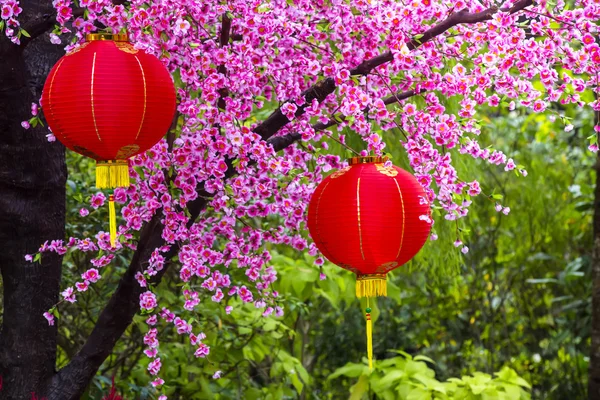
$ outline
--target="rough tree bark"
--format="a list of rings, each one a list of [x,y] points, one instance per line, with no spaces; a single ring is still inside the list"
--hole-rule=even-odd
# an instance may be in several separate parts
[[[3,379],[3,387],[0,393],[2,399],[31,399],[33,392],[42,392],[44,383],[55,373],[57,327],[49,326],[42,314],[58,301],[62,256],[44,256],[41,263],[25,262],[24,255],[34,253],[45,240],[64,238],[66,169],[63,146],[57,142],[49,145],[45,136],[46,130],[42,128],[24,130],[19,122],[30,118],[30,104],[37,100],[49,69],[61,56],[61,49],[39,39],[26,49],[13,45],[4,35],[0,35],[0,269],[4,291],[2,325],[0,332],[0,375]],[[24,17],[33,19],[51,11],[51,3],[31,2],[26,8]]]

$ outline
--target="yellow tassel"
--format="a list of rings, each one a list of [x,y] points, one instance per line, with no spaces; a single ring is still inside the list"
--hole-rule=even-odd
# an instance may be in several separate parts
[[[114,200],[114,195],[111,194],[109,197],[109,208],[110,240],[111,246],[114,247],[116,246],[116,214]]]
[[[372,274],[370,275],[358,275],[356,283],[356,296],[359,298],[365,297],[369,298],[370,297],[387,296],[387,283],[385,274]]]
[[[370,371],[373,367],[373,353],[372,330],[372,323],[370,313],[371,308],[367,308],[366,319],[366,324],[367,346],[367,350],[369,367]]]
[[[100,189],[122,187],[129,187],[130,184],[129,169],[127,160],[114,160],[108,161],[97,162],[96,171],[96,187]]]
[[[109,187],[109,169],[108,165],[97,164],[96,169],[96,187],[100,189]]]
[[[109,167],[110,187],[112,188],[116,188],[117,186],[117,166],[115,165],[110,165]]]

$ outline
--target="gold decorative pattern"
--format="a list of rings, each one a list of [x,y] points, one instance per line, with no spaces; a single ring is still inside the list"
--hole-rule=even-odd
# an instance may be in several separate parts
[[[394,177],[398,175],[398,172],[393,166],[387,167],[382,164],[377,163],[379,164],[375,164],[377,171],[387,176]]]
[[[128,158],[134,154],[140,149],[139,145],[133,144],[131,145],[126,145],[119,149],[115,157],[115,159],[120,160],[124,160]]]
[[[91,102],[92,116],[96,133],[99,140],[100,141],[102,141],[101,137],[100,137],[98,129],[95,115],[94,100],[94,82],[95,66],[97,53],[95,51],[94,53],[93,62],[91,76]]]
[[[360,274],[360,271],[357,269],[348,264],[343,264],[343,263],[341,264],[335,264],[337,265],[341,268],[345,269],[358,275]]]
[[[134,48],[134,46],[127,42],[115,42],[115,46],[120,50],[126,53],[133,54],[137,54],[138,50]]]
[[[331,178],[334,179],[339,177],[345,174],[350,168],[352,167],[348,166],[341,169],[340,169],[332,174],[331,173]]]
[[[357,280],[386,280],[387,278],[385,274],[377,273],[375,274],[361,274],[357,275]],[[392,263],[385,263],[387,264],[383,264],[383,265],[390,264]]]
[[[403,200],[403,198],[401,190],[397,181],[397,179],[393,179],[397,187],[397,189],[399,194],[402,207],[402,229],[400,243],[397,255],[396,254],[396,259],[400,256],[401,248],[402,250],[404,236],[405,220],[405,208]]]
[[[122,160],[117,159],[113,160],[97,160],[96,165],[99,166],[116,166],[123,165],[128,166],[128,161],[126,160]]]
[[[78,46],[78,47],[73,49],[67,53],[66,52],[66,56],[69,56],[74,54],[80,51],[86,47],[90,44],[89,42],[85,42]]]
[[[360,208],[360,191],[359,193],[360,186],[360,178],[358,178],[357,185],[357,215],[358,221],[359,237],[359,241],[362,259],[365,260],[364,251],[363,253],[362,233],[361,229]]]
[[[93,33],[91,34],[87,34],[86,36],[86,40],[87,42],[96,41],[108,41],[123,42],[127,42],[128,40],[128,35],[126,34],[99,33]]]
[[[387,161],[389,157],[369,156],[362,156],[360,157],[353,157],[348,159],[349,166],[350,165],[364,164],[371,163],[383,163]]]
[[[147,102],[147,89],[145,75],[144,70],[140,61],[137,56],[134,56],[140,68],[142,76],[144,89],[144,98],[143,113],[139,128],[135,138],[137,140],[138,137],[141,131],[144,121],[146,112]]]
[[[98,155],[83,147],[76,145],[74,145],[72,149],[78,153],[90,158],[96,159],[96,160],[100,158]]]
[[[388,262],[381,265],[377,267],[375,272],[378,274],[385,274],[398,266],[398,263],[394,261],[390,262]]]

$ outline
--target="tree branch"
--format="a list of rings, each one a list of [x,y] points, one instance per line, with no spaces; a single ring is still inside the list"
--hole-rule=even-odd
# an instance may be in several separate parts
[[[424,32],[418,40],[414,39],[407,43],[408,50],[414,50],[453,27],[460,24],[471,24],[481,22],[492,19],[493,15],[498,12],[498,8],[492,7],[478,13],[471,13],[464,11],[451,14],[448,18]],[[329,95],[335,91],[336,86],[333,78],[325,78],[314,85],[303,93],[305,101],[303,105],[298,107],[295,116],[298,117],[304,114],[305,108],[311,104],[314,98],[321,102]],[[254,132],[260,135],[263,140],[267,140],[289,122],[289,121],[280,108],[275,111],[264,121],[255,128]],[[374,69],[384,64],[393,60],[393,56],[392,52],[386,52],[363,62],[356,67],[349,71],[351,75],[367,75]],[[533,4],[533,0],[519,0],[514,6],[508,9],[502,9],[501,11],[513,14],[522,10],[526,7]]]
[[[25,24],[23,25],[23,29],[29,33],[30,37],[23,36],[21,40],[21,46],[25,47],[33,40],[53,28],[57,23],[57,15],[56,10],[53,9],[51,13],[43,14],[41,17],[30,20]],[[84,15],[85,8],[75,8],[72,12],[73,20]],[[113,5],[123,5],[127,0],[112,0]]]
[[[30,37],[23,36],[21,39],[21,46],[25,47],[32,41],[36,38],[42,35],[53,28],[57,24],[56,15],[57,17],[56,10],[53,10],[52,13],[44,14],[40,17],[29,21],[23,26],[23,29],[29,33]],[[77,18],[84,15],[84,8],[77,8],[72,11],[73,18]]]
[[[222,22],[221,27],[220,38],[219,42],[221,47],[228,45],[230,39],[231,23],[231,19],[225,12],[222,16]],[[229,95],[228,87],[224,87],[219,90],[219,98],[217,102],[217,106],[222,110],[225,110],[226,106],[225,98]],[[227,74],[227,70],[225,64],[221,64],[218,68],[217,71],[225,76]]]
[[[163,226],[161,222],[162,214],[158,212],[142,229],[137,249],[127,270],[121,279],[118,287],[102,312],[95,327],[82,348],[68,365],[56,374],[52,380],[50,387],[49,399],[78,399],[97,370],[108,355],[139,309],[138,298],[143,290],[135,279],[136,272],[142,271],[153,250],[165,244],[162,238]],[[279,108],[253,130],[264,140],[269,142],[277,152],[286,148],[301,138],[301,134],[293,133],[278,137],[272,137],[289,122]],[[497,9],[491,8],[478,13],[458,12],[426,31],[418,41],[412,40],[407,45],[411,50],[415,49],[454,26],[463,23],[470,24],[491,19]],[[315,99],[320,102],[335,91],[336,86],[333,78],[327,78],[318,82],[303,93],[305,103],[297,108],[296,117],[303,115],[307,106]],[[350,71],[352,75],[364,75],[369,73],[375,68],[393,60],[391,51],[365,61]],[[191,216],[187,226],[191,226],[206,206],[211,196],[203,187],[198,187],[199,197],[187,205]],[[385,104],[391,104],[419,93],[412,90],[383,99]],[[532,0],[519,0],[508,12],[515,13],[532,4]],[[180,245],[175,243],[164,257],[169,261],[178,253]],[[230,159],[224,179],[232,177],[237,173]],[[315,124],[314,129],[321,130],[337,124],[331,120],[323,124]],[[169,266],[168,261],[164,267],[154,278],[154,282],[159,282]],[[226,28],[228,18],[224,16],[222,23]],[[226,36],[222,27],[221,39]]]

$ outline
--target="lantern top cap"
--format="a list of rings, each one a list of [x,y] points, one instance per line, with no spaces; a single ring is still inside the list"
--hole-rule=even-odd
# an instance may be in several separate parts
[[[368,156],[364,157],[353,157],[349,159],[348,160],[349,165],[353,165],[371,163],[383,163],[387,161],[388,161],[388,157],[371,156]]]
[[[122,34],[102,33],[95,33],[91,34],[86,34],[86,42],[97,41],[105,41],[126,42],[130,41],[127,34]]]

